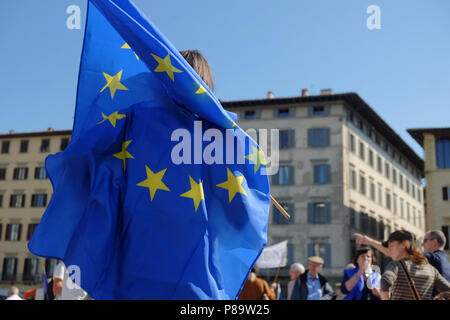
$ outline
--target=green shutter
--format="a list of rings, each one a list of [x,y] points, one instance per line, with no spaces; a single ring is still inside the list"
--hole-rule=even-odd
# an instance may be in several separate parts
[[[308,203],[308,219],[307,223],[310,224],[314,224],[314,204],[312,203]]]

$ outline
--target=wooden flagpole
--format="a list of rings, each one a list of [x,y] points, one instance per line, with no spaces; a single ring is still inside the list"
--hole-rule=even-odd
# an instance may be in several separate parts
[[[282,213],[285,218],[289,220],[290,218],[290,216],[286,210],[282,207],[272,195],[270,195],[271,202],[273,203],[278,210]]]

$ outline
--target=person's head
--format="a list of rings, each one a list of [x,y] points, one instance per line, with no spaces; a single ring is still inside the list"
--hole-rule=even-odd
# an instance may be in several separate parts
[[[255,264],[251,270],[251,272],[255,274],[256,276],[258,274],[259,270],[258,266]]]
[[[19,295],[19,289],[17,287],[13,286],[9,289],[8,293],[8,297],[14,295]]]
[[[393,260],[399,260],[403,258],[408,258],[418,264],[425,264],[429,262],[423,255],[417,246],[415,240],[414,236],[410,233],[401,229],[400,231],[396,231],[390,234],[387,241],[383,242],[383,246],[387,247],[389,255]]]
[[[213,74],[211,69],[207,61],[204,57],[199,51],[195,50],[183,50],[179,52],[189,64],[197,73],[211,90],[214,90],[214,85]]]
[[[355,266],[362,267],[367,260],[369,264],[369,265],[373,265],[376,261],[373,249],[367,246],[364,246],[357,249],[353,262],[354,267]]]
[[[290,266],[289,276],[290,275],[290,280],[294,280],[302,274],[304,273],[305,269],[303,265],[299,263],[295,263]]]
[[[439,250],[443,250],[445,246],[446,242],[446,238],[443,232],[439,230],[431,230],[433,231],[428,231],[425,236],[424,240],[422,244],[423,247],[425,252],[433,252]]]
[[[450,300],[450,291],[444,291],[446,292],[442,292],[438,294],[438,295],[433,298],[433,300]]]
[[[323,269],[324,260],[320,257],[318,256],[308,257],[309,264],[308,265],[308,271],[311,276],[315,278],[318,273]]]

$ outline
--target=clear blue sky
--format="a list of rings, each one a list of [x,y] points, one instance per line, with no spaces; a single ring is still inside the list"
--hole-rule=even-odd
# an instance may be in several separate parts
[[[450,0],[285,0],[281,1],[265,0],[199,0],[193,1],[171,0],[163,1],[135,0],[135,2],[178,49],[199,49],[207,58],[215,74],[217,96],[224,101],[265,98],[267,91],[273,91],[277,97],[297,96],[303,88],[307,88],[315,95],[323,88],[331,88],[335,92],[356,92],[422,156],[422,150],[406,131],[409,127],[450,127]],[[17,132],[43,130],[52,127],[56,129],[71,129],[75,102],[77,76],[83,37],[86,8],[86,0],[10,0],[0,3],[0,111],[0,133],[7,133],[11,128]],[[79,5],[82,11],[82,30],[66,29],[66,8],[71,4]],[[367,7],[374,4],[381,8],[381,30],[367,30]]]

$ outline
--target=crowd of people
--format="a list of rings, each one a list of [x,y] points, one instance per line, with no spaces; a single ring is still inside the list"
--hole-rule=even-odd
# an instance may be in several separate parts
[[[338,290],[334,291],[330,283],[320,272],[323,268],[324,262],[323,257],[313,256],[308,258],[308,270],[299,263],[294,263],[290,268],[290,280],[287,284],[287,297],[282,297],[280,286],[276,281],[269,286],[265,280],[257,276],[258,269],[254,267],[239,296],[239,300],[273,300],[277,299],[300,300],[333,300],[337,299],[350,300],[450,300],[450,266],[444,249],[447,239],[442,231],[428,231],[422,244],[423,252],[419,248],[413,235],[406,231],[396,231],[391,233],[386,241],[380,242],[361,234],[355,233],[355,241],[360,246],[356,251],[354,259],[343,271],[342,281]],[[374,268],[376,262],[374,249],[379,251],[393,260],[386,265],[381,275],[379,268]]]

